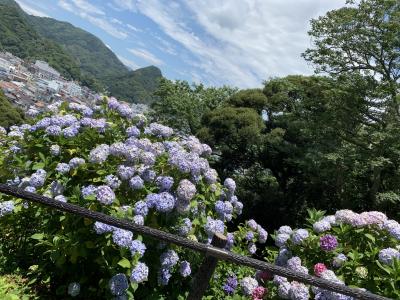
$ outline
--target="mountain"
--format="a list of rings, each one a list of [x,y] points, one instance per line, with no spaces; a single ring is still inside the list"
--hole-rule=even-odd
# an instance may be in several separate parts
[[[162,76],[161,71],[156,67],[152,66],[136,70],[131,72],[100,39],[89,33],[66,22],[62,22],[51,18],[31,16],[25,13],[14,0],[0,0],[0,49],[8,51],[24,59],[40,59],[48,61],[50,65],[59,71],[67,78],[72,78],[93,89],[99,91],[106,89],[114,96],[121,100],[138,103],[152,103],[157,99],[153,94],[157,88],[159,80]]]

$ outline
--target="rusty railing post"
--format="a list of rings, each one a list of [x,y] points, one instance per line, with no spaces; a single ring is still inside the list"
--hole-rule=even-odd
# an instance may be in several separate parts
[[[203,261],[192,282],[190,291],[187,300],[201,300],[204,294],[208,287],[211,278],[218,263],[218,259],[214,257],[210,256],[209,257],[206,252],[206,256]],[[219,233],[215,233],[213,237],[211,244],[212,246],[220,248],[224,248],[227,242],[227,238],[223,235]]]

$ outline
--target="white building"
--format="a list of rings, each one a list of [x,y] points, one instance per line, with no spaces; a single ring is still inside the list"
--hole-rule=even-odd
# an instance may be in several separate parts
[[[47,86],[50,91],[57,93],[61,90],[63,86],[63,82],[55,80],[52,80],[48,82],[48,86]]]
[[[60,73],[53,68],[48,65],[48,63],[43,61],[37,60],[34,65],[37,70],[39,77],[50,80],[55,80],[59,78],[60,78]]]
[[[8,72],[10,71],[10,69],[12,66],[11,62],[5,59],[0,57],[0,69],[2,69]]]
[[[72,81],[71,81],[64,83],[64,88],[65,92],[71,96],[72,97],[77,97],[81,96],[82,92],[81,86]]]

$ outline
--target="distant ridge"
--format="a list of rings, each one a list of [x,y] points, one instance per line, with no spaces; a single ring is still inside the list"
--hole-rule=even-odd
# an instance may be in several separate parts
[[[99,91],[106,89],[114,96],[122,100],[138,103],[150,104],[157,99],[153,94],[162,75],[161,70],[153,66],[130,71],[104,43],[94,35],[72,25],[68,23],[45,17],[37,17],[26,14],[14,0],[0,0],[0,50],[6,50],[24,59],[40,59],[48,61],[51,66],[60,71],[62,75],[68,78],[72,78],[93,89]]]

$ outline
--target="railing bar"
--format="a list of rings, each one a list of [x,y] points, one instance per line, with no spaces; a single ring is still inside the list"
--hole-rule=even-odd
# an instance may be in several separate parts
[[[179,236],[156,229],[145,226],[137,225],[127,220],[120,219],[98,212],[92,211],[70,203],[65,203],[46,197],[4,184],[0,184],[0,192],[30,201],[36,202],[66,212],[72,213],[78,215],[116,227],[136,232],[142,234],[150,236],[154,238],[188,248],[222,260],[236,264],[245,265],[260,270],[264,270],[276,275],[284,277],[345,295],[353,297],[357,299],[374,300],[388,300],[389,298],[373,294],[368,292],[342,285],[317,277],[293,271],[289,269],[233,253],[225,250],[201,243],[189,240]]]

